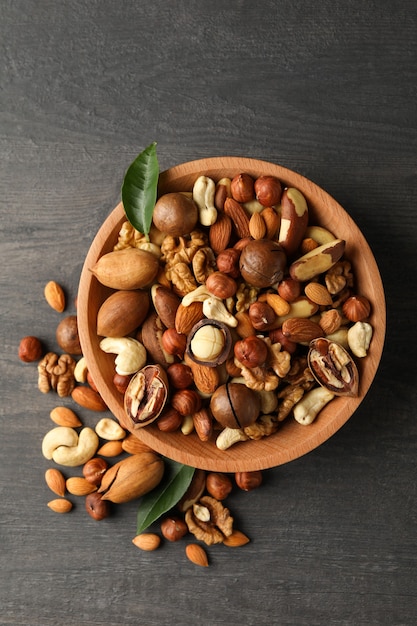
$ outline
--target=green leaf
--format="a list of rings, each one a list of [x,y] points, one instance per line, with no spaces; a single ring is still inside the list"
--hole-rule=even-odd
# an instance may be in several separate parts
[[[188,488],[195,472],[195,468],[164,458],[165,470],[163,478],[160,484],[152,491],[142,497],[139,507],[137,517],[137,534],[140,534],[162,515],[175,506],[184,494]]]
[[[139,154],[129,167],[125,175],[122,187],[122,201],[127,218],[133,227],[147,237],[148,237],[152,220],[152,215],[156,201],[159,172],[159,166],[156,153],[156,142],[154,142]]]

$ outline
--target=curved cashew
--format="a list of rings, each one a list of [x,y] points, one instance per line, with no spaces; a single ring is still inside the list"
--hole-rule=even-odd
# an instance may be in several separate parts
[[[181,303],[184,307],[188,307],[194,302],[202,302],[211,296],[204,283],[198,287],[185,295],[182,299]]]
[[[347,337],[348,344],[350,349],[354,355],[360,358],[367,356],[367,351],[369,347],[373,332],[373,328],[369,323],[358,321],[348,330]]]
[[[293,411],[294,417],[299,424],[307,425],[311,424],[324,406],[334,398],[334,394],[323,387],[317,387],[306,393],[303,397],[294,407]]]
[[[54,451],[60,446],[73,446],[77,444],[78,438],[78,434],[73,428],[65,426],[59,426],[52,429],[44,436],[42,444],[42,454],[47,460],[52,460]]]
[[[214,296],[210,296],[203,301],[203,314],[209,319],[215,320],[223,323],[231,327],[236,327],[238,323],[237,319],[228,311],[222,300]]]
[[[206,176],[200,176],[195,182],[193,188],[193,199],[199,210],[199,221],[204,226],[210,226],[215,223],[217,216],[217,210],[214,205],[215,189],[215,184],[213,180]]]
[[[77,363],[74,370],[74,377],[77,382],[81,383],[85,383],[87,379],[87,375],[88,371],[87,363],[85,358],[83,355]]]
[[[96,433],[90,428],[85,426],[81,431],[75,444],[71,446],[61,445],[54,450],[52,458],[58,464],[70,467],[74,467],[82,465],[92,458],[96,452],[99,445],[99,439]]]
[[[249,438],[242,429],[237,429],[225,427],[218,436],[216,440],[216,446],[221,450],[225,450],[229,448],[236,443],[248,440]]]
[[[118,354],[115,360],[116,372],[121,375],[127,375],[134,374],[143,367],[146,363],[147,356],[145,347],[137,340],[129,337],[125,337],[113,338],[107,337],[100,341],[100,347],[104,352]]]
[[[121,440],[125,438],[126,434],[125,430],[113,419],[109,418],[103,418],[95,425],[95,431],[100,438],[110,441],[114,441]]]

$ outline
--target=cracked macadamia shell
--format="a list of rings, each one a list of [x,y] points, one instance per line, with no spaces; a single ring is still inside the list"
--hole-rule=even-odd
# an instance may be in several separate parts
[[[240,269],[242,276],[246,282],[255,287],[261,288],[265,288],[277,283],[282,280],[286,263],[286,256],[281,246],[277,243],[267,239],[260,239],[258,240],[250,241],[243,250],[240,259]]]

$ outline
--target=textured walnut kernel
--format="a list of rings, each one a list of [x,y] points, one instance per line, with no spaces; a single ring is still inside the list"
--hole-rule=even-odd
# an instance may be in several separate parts
[[[233,519],[228,509],[221,504],[222,503],[210,496],[205,496],[199,499],[198,504],[208,510],[209,514],[209,521],[203,521],[196,516],[192,507],[186,511],[185,518],[189,531],[198,539],[209,545],[223,542],[224,538],[230,536],[233,530]]]

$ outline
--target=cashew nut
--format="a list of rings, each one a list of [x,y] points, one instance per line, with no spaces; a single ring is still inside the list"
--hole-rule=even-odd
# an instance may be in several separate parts
[[[299,424],[307,425],[311,424],[324,406],[334,398],[334,394],[323,387],[316,387],[304,395],[300,401],[295,405],[293,411],[294,417]]]
[[[96,452],[99,445],[99,439],[94,430],[88,427],[84,427],[81,431],[79,435],[74,431],[77,437],[75,444],[71,445],[60,445],[53,451],[52,459],[58,464],[70,467],[74,467],[82,465],[92,458]]]
[[[98,436],[103,439],[110,441],[114,441],[121,440],[125,438],[126,434],[125,430],[113,419],[109,418],[103,418],[95,425],[95,430]]]
[[[204,226],[210,226],[215,223],[217,216],[217,210],[214,205],[215,189],[215,184],[213,180],[206,176],[199,176],[195,182],[193,188],[193,199],[199,210],[199,221]]]
[[[337,343],[341,345],[346,349],[350,348],[349,347],[348,340],[348,329],[344,327],[339,329],[333,333],[326,335],[326,339],[333,342]]]
[[[228,311],[222,300],[214,296],[210,296],[203,301],[203,314],[209,319],[215,320],[223,323],[231,327],[236,327],[238,323],[237,319]]]
[[[216,440],[216,446],[221,450],[225,450],[229,448],[236,443],[248,440],[249,438],[242,429],[237,429],[226,427],[221,431]]]
[[[113,338],[107,337],[100,341],[100,347],[104,352],[118,354],[115,360],[116,372],[121,375],[128,375],[133,374],[145,366],[147,357],[146,350],[144,346],[137,340],[129,337],[125,337]]]
[[[369,347],[373,332],[372,326],[369,323],[358,321],[348,330],[347,337],[348,344],[350,349],[354,355],[360,358],[367,356],[367,351]]]
[[[74,377],[77,382],[81,383],[85,383],[87,379],[87,375],[88,371],[87,363],[85,358],[83,355],[77,363],[74,370]]]
[[[204,283],[198,287],[185,295],[182,299],[181,303],[184,307],[188,307],[194,302],[203,302],[211,295]]]
[[[78,434],[73,428],[64,426],[59,426],[52,429],[44,436],[42,444],[42,454],[47,460],[52,460],[54,451],[60,446],[73,446],[77,444],[78,438]]]

